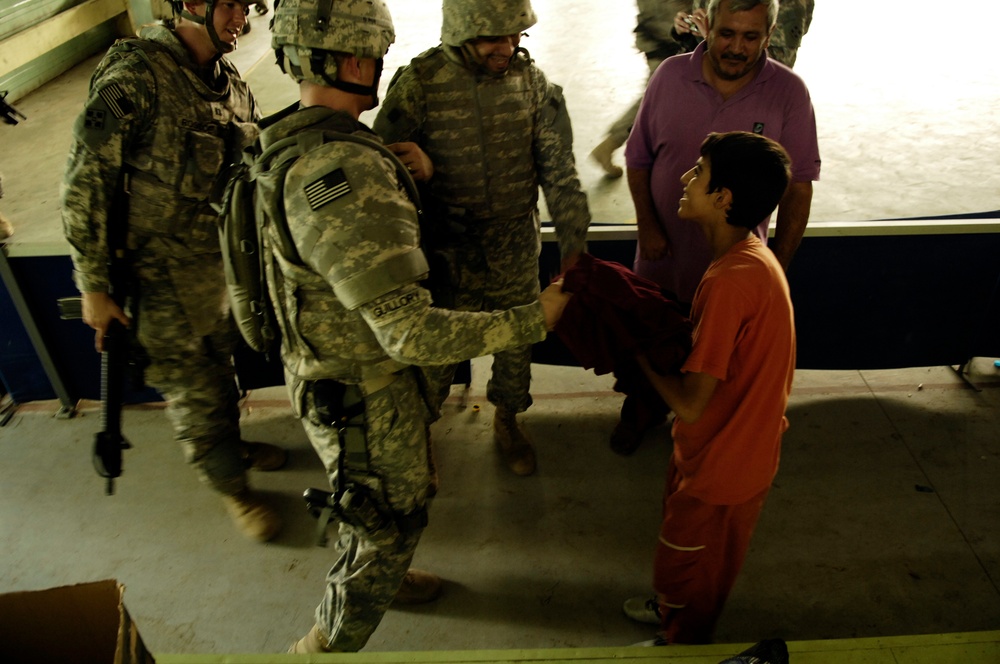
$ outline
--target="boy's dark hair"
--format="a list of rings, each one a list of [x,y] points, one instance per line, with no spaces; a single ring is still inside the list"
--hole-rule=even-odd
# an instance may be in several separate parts
[[[746,132],[710,133],[701,146],[701,156],[710,163],[710,174],[709,191],[714,192],[726,188],[732,193],[732,203],[727,215],[727,221],[730,225],[753,229],[775,209],[787,189],[790,179],[790,159],[786,151],[776,142],[763,136]]]

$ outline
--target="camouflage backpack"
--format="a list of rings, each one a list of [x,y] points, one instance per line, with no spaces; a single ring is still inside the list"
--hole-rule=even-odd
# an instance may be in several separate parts
[[[269,197],[281,197],[288,168],[303,154],[330,141],[347,141],[364,145],[388,158],[395,166],[399,180],[420,212],[419,197],[416,186],[409,172],[396,156],[379,142],[358,135],[318,128],[306,129],[268,145],[268,128],[263,130],[256,142],[244,151],[242,161],[231,174],[220,205],[219,232],[227,287],[233,318],[246,343],[256,352],[269,353],[277,349],[280,339],[280,327],[269,297],[265,267],[272,237],[280,246],[275,249],[291,263],[302,264],[283,213],[282,200],[264,201],[265,195],[258,196],[258,187],[266,181],[264,189]],[[307,112],[322,112],[320,108],[313,107]],[[273,223],[273,234],[266,226]],[[263,214],[265,208],[272,214]]]

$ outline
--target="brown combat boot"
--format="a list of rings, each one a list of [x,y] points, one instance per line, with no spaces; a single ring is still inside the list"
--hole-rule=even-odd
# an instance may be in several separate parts
[[[406,573],[394,600],[395,603],[409,605],[427,603],[435,600],[441,595],[443,588],[443,583],[440,577],[432,573],[412,568]]]
[[[0,241],[6,240],[13,235],[14,231],[13,224],[0,212]]]
[[[516,474],[520,476],[527,476],[533,474],[536,469],[536,460],[534,451],[530,442],[521,430],[516,420],[516,413],[498,407],[495,412],[493,423],[495,440],[509,468]]]
[[[293,654],[326,653],[335,651],[330,649],[328,641],[319,629],[318,625],[314,625],[306,635],[297,641],[289,648],[288,653]]]
[[[287,461],[288,457],[287,451],[277,446],[265,443],[241,441],[241,447],[243,460],[249,469],[267,472],[277,470],[283,467]]]
[[[282,528],[282,520],[276,512],[247,488],[235,494],[222,496],[226,508],[238,529],[248,538],[263,542],[271,540]]]
[[[621,144],[616,144],[615,140],[609,136],[591,151],[589,157],[602,167],[607,177],[614,179],[620,178],[623,174],[623,169],[619,166],[613,163],[612,158],[613,154]]]

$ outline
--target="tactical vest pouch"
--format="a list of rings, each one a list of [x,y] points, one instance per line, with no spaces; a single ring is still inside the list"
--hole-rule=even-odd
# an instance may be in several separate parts
[[[194,218],[198,216],[200,205],[197,201],[193,201],[177,195],[176,191],[153,176],[140,171],[134,171],[130,183],[131,204],[129,212],[129,228],[130,232],[142,237],[186,237]]]
[[[189,130],[186,134],[183,172],[179,188],[181,195],[192,199],[203,200],[208,197],[215,179],[221,171],[227,151],[227,141],[222,137],[199,131]]]

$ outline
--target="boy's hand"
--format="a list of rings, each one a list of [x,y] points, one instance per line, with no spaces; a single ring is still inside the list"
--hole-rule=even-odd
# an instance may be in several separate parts
[[[709,374],[697,372],[659,374],[652,367],[645,355],[637,355],[635,359],[656,391],[681,420],[691,425],[697,422],[707,407],[719,380]]]

